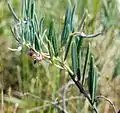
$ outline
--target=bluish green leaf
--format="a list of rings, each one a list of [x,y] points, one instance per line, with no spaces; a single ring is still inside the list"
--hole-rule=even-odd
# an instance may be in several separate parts
[[[51,43],[48,39],[48,47],[50,58],[52,59],[54,55],[54,51]]]
[[[52,39],[54,52],[55,53],[55,57],[59,56],[58,55],[58,45],[56,33],[55,34],[53,37],[53,41]],[[55,33],[55,28],[54,31]]]
[[[40,41],[38,37],[37,33],[35,33],[35,50],[39,52],[40,52],[41,48],[40,43]]]
[[[67,41],[67,39],[69,35],[70,31],[71,17],[71,8],[69,6],[66,11],[65,19],[64,26],[61,37],[61,46],[65,45]]]
[[[48,40],[50,41],[54,50],[55,55],[57,58],[58,54],[58,46],[57,37],[55,31],[54,25],[54,21],[51,21],[49,28]]]
[[[44,30],[43,27],[44,29],[43,21],[44,23],[44,18],[43,16],[40,20],[39,27],[40,34],[42,34]]]
[[[74,15],[76,7],[76,6],[75,4],[72,10],[71,17],[71,24],[70,22],[71,26],[71,31],[74,32]]]
[[[54,33],[54,22],[52,20],[50,23],[49,30],[48,39],[51,43],[52,41],[52,40]]]
[[[73,19],[75,11],[76,6],[75,4],[73,9],[72,10],[71,15],[70,19],[71,17],[70,24],[70,28],[68,29],[70,31],[68,32],[69,34],[71,30],[72,34],[74,31],[74,20]],[[69,36],[71,37],[67,36],[65,37],[69,37],[67,47],[66,48],[64,60],[66,60],[69,50],[72,40],[73,36]],[[67,40],[66,38],[65,41]]]
[[[78,61],[77,56],[78,58],[77,53],[77,49],[76,44],[73,40],[72,44],[71,51],[72,65],[72,69],[75,75],[77,75]]]
[[[90,57],[90,65],[88,79],[88,84],[90,96],[92,100],[92,103],[94,103],[96,94],[96,89],[97,79],[97,75],[94,69],[94,58],[91,54]]]
[[[73,36],[70,36],[68,42],[65,52],[64,62],[66,60],[69,50],[72,40]]]
[[[32,0],[31,7],[31,19],[33,19],[35,11],[35,7],[34,0]]]
[[[89,55],[90,47],[89,46],[91,45],[88,45],[87,49],[87,53],[86,54],[84,66],[83,71],[82,84],[84,84],[85,80],[85,76],[87,67]]]

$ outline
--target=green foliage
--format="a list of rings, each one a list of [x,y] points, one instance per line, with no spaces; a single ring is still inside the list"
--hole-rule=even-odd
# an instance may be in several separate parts
[[[89,32],[94,31],[94,21],[99,11],[97,6],[100,6],[96,0],[94,0],[93,7],[89,7],[89,2],[86,0],[83,2],[78,1],[78,5],[83,3],[82,7],[77,7],[75,2],[73,8],[69,0],[69,4],[65,14],[65,18],[62,27],[58,28],[59,25],[58,20],[53,22],[53,18],[57,19],[55,14],[50,13],[52,17],[48,15],[40,15],[40,19],[36,9],[37,4],[36,4],[35,0],[22,0],[21,16],[18,17],[9,3],[8,4],[10,11],[12,14],[15,21],[13,26],[11,30],[19,46],[22,47],[22,52],[31,52],[33,53],[28,55],[34,60],[34,63],[38,63],[36,65],[43,65],[46,72],[46,76],[40,74],[45,72],[38,72],[37,70],[43,71],[43,67],[37,68],[34,72],[35,77],[31,75],[33,68],[27,59],[28,56],[22,56],[22,62],[23,60],[22,69],[22,83],[24,88],[21,90],[35,94],[40,95],[39,99],[44,97],[44,99],[49,98],[56,101],[55,102],[59,101],[59,98],[57,101],[56,97],[60,96],[60,99],[64,97],[63,95],[57,92],[59,87],[64,85],[68,79],[66,76],[65,70],[69,74],[72,80],[79,90],[85,97],[88,101],[95,112],[98,113],[96,106],[96,97],[97,77],[97,73],[95,69],[95,65],[93,55],[91,55],[90,44],[86,43],[86,38],[93,38],[101,34],[101,32],[99,33],[87,35],[87,34],[83,32]],[[37,110],[31,109],[34,106],[45,105],[49,103],[45,101],[39,102],[34,101],[28,108],[28,111],[34,112]],[[82,17],[85,7],[89,9],[94,9],[93,12],[94,17],[92,17],[89,21],[89,17],[85,18],[86,17],[86,13]],[[76,24],[76,15],[75,13],[76,9],[78,9],[81,16],[77,18],[77,19],[81,19],[80,25]],[[51,107],[46,107],[49,109],[45,109],[45,112],[51,112],[56,113],[57,111],[53,109],[52,105],[55,103],[51,103]],[[24,101],[28,103],[31,102],[31,97],[25,98]],[[64,106],[63,112],[64,112],[68,109],[63,105]],[[89,89],[89,94],[86,90],[87,86]],[[71,54],[69,57],[69,50],[71,50]],[[85,84],[88,79],[88,86]],[[78,90],[74,92],[78,95]],[[53,8],[57,5],[52,4]],[[45,82],[41,85],[42,80]],[[53,12],[57,12],[58,8]],[[41,8],[41,12],[45,13]],[[44,113],[44,110],[39,111]],[[86,55],[82,54],[86,52]],[[33,97],[36,99],[39,97]],[[63,106],[60,103],[60,107]],[[62,110],[58,108],[58,111]],[[69,106],[70,101],[67,105]],[[44,0],[40,2],[45,2]],[[45,11],[49,9],[46,8]],[[99,28],[95,30],[96,32]],[[57,69],[52,67],[57,67]],[[65,101],[63,98],[63,103]],[[58,103],[54,105],[59,105]],[[52,2],[51,0],[48,2]],[[86,49],[86,45],[88,45],[87,47]],[[75,112],[74,110],[71,112]],[[70,60],[68,60],[71,59],[71,63]],[[67,94],[70,95],[72,94]],[[87,77],[88,74],[88,78]]]

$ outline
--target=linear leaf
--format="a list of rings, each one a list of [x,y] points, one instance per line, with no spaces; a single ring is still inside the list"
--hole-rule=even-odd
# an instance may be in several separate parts
[[[77,54],[78,56],[78,63],[77,76],[77,77],[80,82],[81,76],[81,67],[82,63],[81,56],[81,48],[79,51],[79,54]]]
[[[38,37],[37,33],[35,33],[35,50],[40,52],[40,48],[41,50],[40,46],[41,48],[40,44],[40,41]]]
[[[44,30],[43,29],[44,25],[43,27],[44,18],[43,16],[40,20],[39,24],[39,28],[40,34],[42,34]]]
[[[72,44],[71,51],[72,65],[72,69],[75,75],[77,75],[78,62],[77,57],[77,49],[76,44],[73,40]]]
[[[68,40],[68,43],[66,48],[64,60],[66,60],[69,50],[72,40],[73,36],[70,36]],[[71,24],[70,29],[73,33],[74,32],[74,28],[73,19],[75,11],[76,5],[74,5],[74,8],[72,10],[71,17],[71,21],[70,26]]]
[[[28,0],[27,3],[26,13],[27,19],[30,15],[29,14],[30,10],[29,12],[30,9],[30,6],[31,0]]]
[[[54,55],[54,51],[51,43],[48,39],[48,46],[49,54],[51,58],[52,59]]]
[[[85,80],[85,75],[88,62],[89,54],[90,49],[90,45],[88,45],[87,49],[87,53],[86,54],[84,66],[83,71],[82,84],[84,84]]]
[[[69,35],[70,30],[71,16],[71,8],[69,6],[66,11],[65,19],[64,24],[64,26],[61,37],[61,46],[65,45],[68,37]]]
[[[74,15],[76,7],[76,6],[75,4],[72,10],[71,17],[71,24],[70,22],[71,26],[71,31],[74,32]]]
[[[55,57],[59,56],[58,55],[58,46],[57,37],[55,32],[55,28],[54,30],[54,35],[52,40],[54,52],[55,53]]]
[[[95,99],[96,91],[97,77],[96,73],[94,69],[94,58],[91,54],[90,57],[90,65],[88,79],[88,84],[90,96],[92,100],[92,103],[94,103]]]
[[[95,100],[96,94],[97,80],[97,72],[94,72],[93,83],[93,87],[92,98],[92,102],[96,101]]]
[[[34,0],[32,0],[31,7],[31,19],[33,19],[35,11],[35,7]]]
[[[48,39],[51,43],[52,42],[52,38],[54,34],[54,29],[53,31],[54,26],[54,22],[52,21],[51,20],[49,27]]]
[[[69,50],[72,40],[73,36],[70,36],[68,42],[65,53],[64,60],[65,61],[67,57]]]

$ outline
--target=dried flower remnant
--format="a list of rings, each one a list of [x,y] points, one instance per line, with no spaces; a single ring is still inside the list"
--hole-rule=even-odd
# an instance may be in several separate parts
[[[40,54],[35,53],[35,51],[34,50],[30,48],[29,52],[28,50],[28,55],[34,59],[34,64],[37,62],[41,61],[45,58]]]

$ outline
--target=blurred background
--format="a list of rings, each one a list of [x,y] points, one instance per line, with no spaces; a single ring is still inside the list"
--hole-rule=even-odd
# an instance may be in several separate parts
[[[0,93],[0,113],[11,113],[15,111],[18,113],[30,112],[37,113],[37,112],[44,113],[60,113],[50,102],[54,102],[58,100],[62,100],[64,91],[64,88],[66,88],[70,79],[66,73],[63,73],[58,69],[52,65],[51,66],[47,65],[43,62],[34,65],[32,60],[27,55],[26,51],[18,52],[13,52],[7,49],[10,47],[16,49],[17,44],[13,37],[9,27],[13,25],[13,19],[12,15],[9,11],[6,0],[0,0]],[[111,100],[115,105],[118,111],[120,108],[120,0],[77,0],[77,7],[75,17],[75,23],[77,27],[80,21],[82,16],[85,8],[87,11],[87,18],[85,24],[85,33],[90,34],[98,32],[102,30],[104,31],[104,34],[95,39],[85,40],[91,42],[91,49],[94,54],[95,58],[95,62],[99,75],[97,93],[97,95],[101,95],[105,96]],[[65,12],[68,5],[68,0],[36,0],[37,2],[36,6],[37,8],[38,17],[44,16],[49,21],[51,18],[51,16],[54,17],[55,21],[58,25],[59,31],[62,31],[64,20]],[[75,97],[75,99],[71,99],[66,102],[66,108],[69,113],[90,113],[92,112],[88,102],[83,98],[77,98],[82,96],[72,82],[71,82],[67,90],[66,94],[66,98],[71,98]],[[98,105],[98,110],[102,113],[115,113],[109,103],[103,100],[99,100]],[[11,3],[17,15],[20,16],[21,4],[21,0],[10,0]],[[37,106],[41,106],[36,112],[34,108],[39,107]],[[46,106],[49,102],[49,104],[46,108]],[[63,106],[63,103],[60,104]]]

